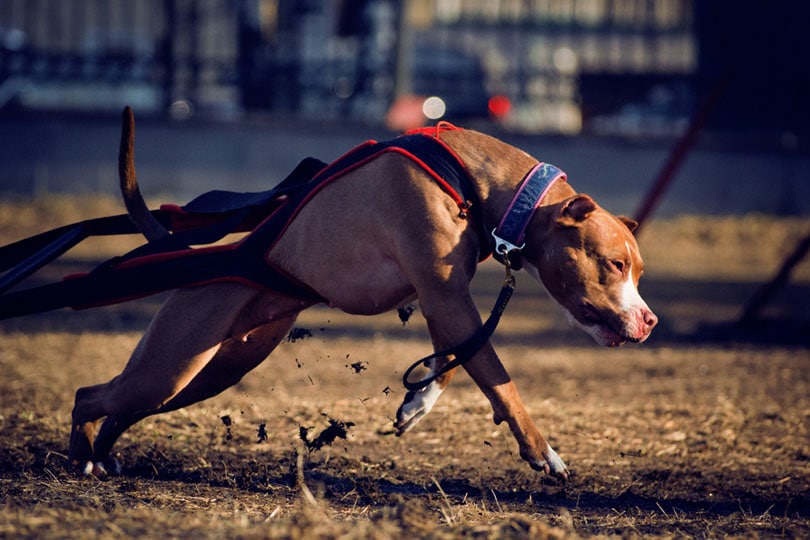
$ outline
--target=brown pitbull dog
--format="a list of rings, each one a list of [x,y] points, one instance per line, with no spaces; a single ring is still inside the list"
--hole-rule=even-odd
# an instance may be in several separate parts
[[[267,254],[265,259],[317,293],[330,306],[355,315],[379,314],[418,299],[436,352],[466,341],[483,325],[470,293],[470,283],[485,247],[472,221],[459,213],[459,207],[418,164],[394,151],[376,157],[325,187],[305,204]],[[265,359],[289,332],[299,312],[317,303],[235,282],[223,282],[179,289],[168,298],[150,324],[122,373],[107,383],[78,389],[72,414],[70,457],[87,474],[101,476],[121,469],[110,453],[115,440],[131,425],[150,415],[178,409],[223,392]],[[638,294],[637,285],[644,268],[630,220],[607,213],[586,195],[577,194],[566,181],[551,183],[527,221],[524,246],[516,255],[525,272],[542,284],[571,320],[605,347],[646,340],[658,319]],[[519,186],[539,161],[519,149],[476,131],[437,128],[434,134],[458,156],[469,173],[480,205],[484,231],[496,228],[512,204]],[[566,479],[569,471],[532,421],[513,381],[488,341],[462,366],[492,404],[494,423],[506,422],[518,443],[521,455],[532,468]],[[127,207],[142,232],[151,240],[168,233],[151,221],[135,182],[132,137],[128,143],[122,138],[121,177]],[[402,435],[429,412],[454,375],[449,370],[418,391],[408,392],[398,411],[395,428]],[[444,357],[430,364],[434,373],[449,361]]]

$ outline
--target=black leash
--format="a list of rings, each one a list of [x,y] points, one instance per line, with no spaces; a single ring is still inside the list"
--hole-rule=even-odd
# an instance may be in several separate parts
[[[493,334],[508,303],[511,298],[516,286],[515,279],[511,272],[511,265],[509,261],[508,253],[504,253],[504,263],[506,271],[506,276],[502,287],[495,304],[487,321],[470,337],[460,344],[445,350],[434,353],[412,364],[403,374],[403,383],[406,389],[413,392],[421,390],[446,373],[462,365],[474,356]],[[418,381],[413,382],[409,380],[411,373],[420,366],[429,368],[430,360],[451,355],[455,357],[436,372]]]
[[[558,181],[566,181],[566,174],[556,167],[547,163],[537,163],[525,176],[499,225],[492,232],[494,243],[493,256],[506,267],[506,279],[489,318],[473,335],[461,344],[446,350],[435,353],[416,362],[407,369],[403,376],[403,385],[411,392],[421,390],[449,371],[463,364],[475,355],[492,335],[515,289],[515,280],[511,273],[511,268],[520,269],[519,253],[526,243],[523,242],[526,228],[539,203],[554,183]],[[434,359],[451,355],[456,357],[434,374],[415,382],[409,380],[411,373],[419,366],[430,367],[429,362]]]

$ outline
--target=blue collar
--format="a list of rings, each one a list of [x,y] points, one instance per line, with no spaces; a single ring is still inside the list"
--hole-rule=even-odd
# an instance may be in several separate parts
[[[529,171],[518,189],[510,205],[497,228],[492,231],[495,245],[493,254],[497,260],[503,262],[507,256],[513,269],[520,269],[519,258],[516,256],[525,245],[524,240],[525,230],[538,205],[554,183],[560,180],[566,181],[566,174],[555,166],[540,162]]]

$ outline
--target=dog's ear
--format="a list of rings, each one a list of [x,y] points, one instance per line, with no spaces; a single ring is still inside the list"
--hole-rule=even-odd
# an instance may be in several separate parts
[[[557,221],[560,225],[567,226],[574,226],[583,221],[592,213],[597,209],[597,204],[587,195],[579,194],[563,202],[563,204]]]
[[[638,222],[623,215],[616,216],[621,222],[627,226],[631,233],[635,233],[635,232],[638,227]]]

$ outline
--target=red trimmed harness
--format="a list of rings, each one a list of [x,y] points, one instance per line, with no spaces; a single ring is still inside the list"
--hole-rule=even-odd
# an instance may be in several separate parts
[[[153,213],[173,234],[103,263],[88,273],[67,277],[61,282],[4,294],[0,298],[0,319],[51,310],[68,306],[78,309],[118,303],[172,289],[225,281],[234,281],[304,299],[323,300],[315,291],[291,277],[268,261],[266,256],[302,208],[326,186],[386,152],[395,152],[408,158],[421,167],[458,204],[460,217],[470,216],[479,233],[482,260],[490,254],[490,242],[484,230],[480,203],[472,182],[461,160],[438,136],[443,131],[461,129],[442,122],[438,126],[414,131],[385,142],[368,141],[351,150],[327,166],[310,158],[301,163],[292,176],[268,192],[242,194],[218,191],[204,194],[182,207],[165,205]],[[87,237],[99,234],[124,234],[136,232],[125,215],[86,221],[58,229],[0,248],[0,270],[10,269],[0,279],[1,294]],[[235,244],[208,246],[231,232],[251,232]],[[299,169],[304,178],[293,177]]]

